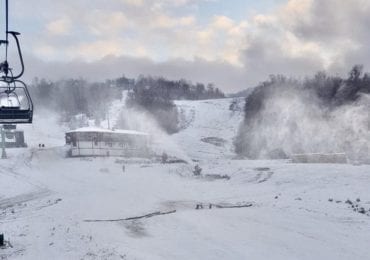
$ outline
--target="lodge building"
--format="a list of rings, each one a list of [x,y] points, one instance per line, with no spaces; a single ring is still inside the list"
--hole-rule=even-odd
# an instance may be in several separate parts
[[[107,129],[86,127],[70,131],[66,133],[66,145],[69,146],[68,156],[73,157],[96,156],[111,156],[134,157],[148,157],[150,154],[150,136],[146,133],[130,130],[111,130]]]

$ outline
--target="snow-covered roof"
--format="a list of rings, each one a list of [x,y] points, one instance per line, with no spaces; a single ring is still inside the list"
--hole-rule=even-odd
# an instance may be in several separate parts
[[[113,134],[120,134],[137,135],[150,135],[146,133],[133,130],[127,130],[119,129],[113,130],[95,127],[84,127],[82,128],[81,128],[69,131],[67,133],[87,132],[95,132]]]

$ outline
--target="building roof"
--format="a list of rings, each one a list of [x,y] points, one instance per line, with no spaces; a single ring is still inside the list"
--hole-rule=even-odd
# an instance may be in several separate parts
[[[127,130],[119,129],[113,130],[95,127],[84,127],[82,128],[81,128],[69,131],[66,133],[79,133],[83,132],[98,133],[118,134],[137,135],[143,135],[148,136],[149,134],[142,132],[131,130]]]

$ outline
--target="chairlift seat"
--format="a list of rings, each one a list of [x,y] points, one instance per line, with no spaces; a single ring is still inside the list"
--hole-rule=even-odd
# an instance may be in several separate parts
[[[14,81],[17,85],[12,92],[17,101],[12,104],[6,105],[2,104],[0,107],[0,124],[27,124],[32,123],[33,117],[33,104],[26,85],[22,81],[16,80]],[[23,105],[18,97],[17,91],[22,91],[25,102]]]
[[[32,100],[28,91],[27,86],[23,81],[19,80],[24,72],[24,65],[23,58],[18,38],[19,33],[8,29],[8,0],[5,0],[5,9],[6,13],[5,18],[6,29],[5,31],[6,37],[5,41],[0,39],[0,45],[5,45],[7,55],[9,47],[8,35],[12,36],[16,44],[21,68],[19,74],[13,74],[12,68],[9,64],[6,56],[4,62],[0,63],[0,96],[5,95],[7,103],[6,104],[0,103],[0,124],[21,124],[32,123],[33,113],[33,105]],[[18,91],[22,94],[20,99]],[[12,99],[8,98],[12,95]],[[18,103],[13,103],[14,100]]]
[[[0,124],[23,124],[32,123],[33,115],[33,111],[29,109],[21,109],[18,107],[15,109],[8,108],[4,109],[3,106],[0,110]]]
[[[20,110],[20,107],[18,106],[2,106],[1,105],[0,110]]]

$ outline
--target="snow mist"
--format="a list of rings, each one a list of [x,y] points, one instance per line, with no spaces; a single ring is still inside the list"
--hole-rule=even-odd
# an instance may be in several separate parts
[[[296,82],[272,85],[259,96],[258,100],[249,99],[249,102],[256,102],[255,111],[247,111],[245,120],[240,127],[236,142],[236,150],[240,153],[255,159],[270,158],[275,159],[288,157],[292,154],[307,153],[346,153],[349,159],[362,161],[369,159],[370,139],[370,116],[369,112],[370,106],[370,96],[366,94],[360,94],[356,101],[336,106],[331,106],[323,103],[312,90],[306,89]]]
[[[153,151],[158,155],[165,153],[169,156],[173,156],[191,163],[191,160],[186,154],[176,143],[172,141],[168,134],[161,128],[153,117],[147,112],[143,110],[139,110],[132,108],[126,108],[121,111],[116,124],[118,129],[119,128],[134,130],[139,131],[147,133],[151,135],[152,145]]]

